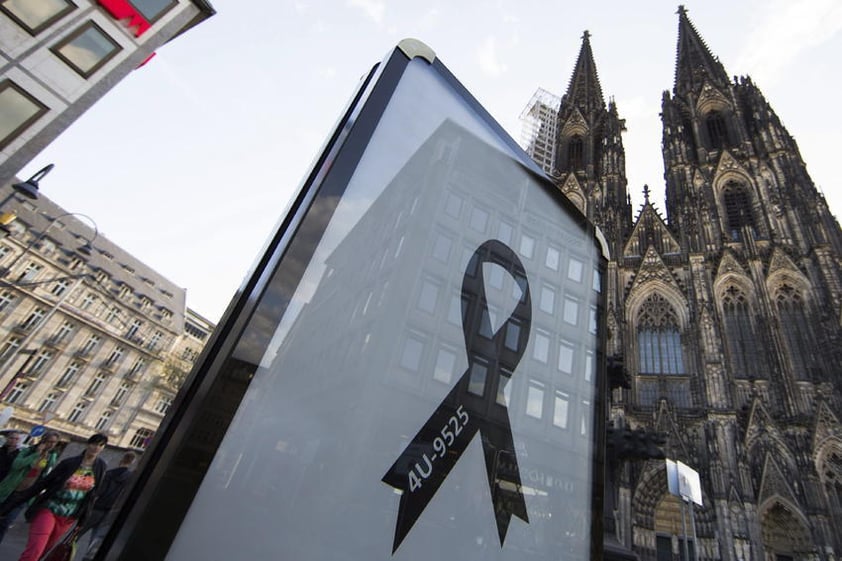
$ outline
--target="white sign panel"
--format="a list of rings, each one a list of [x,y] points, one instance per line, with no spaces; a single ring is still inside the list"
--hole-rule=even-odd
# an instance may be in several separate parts
[[[155,524],[155,507],[177,527],[165,559],[424,560],[555,560],[591,558],[593,511],[595,426],[604,258],[591,228],[438,63],[415,58],[385,65],[381,80],[400,74],[389,97],[378,98],[378,85],[371,86],[369,104],[381,98],[381,111],[352,166],[341,151],[358,146],[354,135],[365,126],[364,110],[347,122],[345,147],[326,159],[317,194],[302,200],[302,219],[284,247],[278,246],[256,273],[253,313],[231,319],[231,353],[208,357],[207,381],[195,383],[195,402],[186,404],[183,424],[175,430],[146,492],[135,533],[138,547],[153,548],[138,536]],[[166,488],[189,498],[181,512],[167,504]],[[201,432],[216,418],[222,428],[216,433]]]

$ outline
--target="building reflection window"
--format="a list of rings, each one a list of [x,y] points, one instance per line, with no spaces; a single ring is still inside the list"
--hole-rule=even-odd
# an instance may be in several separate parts
[[[568,393],[557,390],[556,389],[554,398],[553,421],[553,425],[562,429],[567,429],[568,425],[569,405],[570,398]]]
[[[531,417],[538,419],[541,419],[543,414],[543,405],[545,390],[545,386],[543,383],[536,380],[530,380],[527,392],[526,414]]]

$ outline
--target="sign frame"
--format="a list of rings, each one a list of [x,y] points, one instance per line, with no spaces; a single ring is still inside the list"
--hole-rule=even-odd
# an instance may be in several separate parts
[[[262,302],[275,301],[272,322],[284,314],[291,293],[305,271],[289,267],[281,289],[269,285],[283,262],[311,256],[324,231],[404,72],[412,59],[423,58],[511,150],[519,155],[519,163],[567,212],[577,215],[592,234],[593,242],[599,249],[602,272],[606,271],[607,249],[599,231],[588,223],[579,210],[570,202],[452,74],[426,45],[414,39],[404,40],[365,76],[287,211],[227,309],[144,456],[134,483],[121,507],[96,559],[136,561],[165,558],[203,479],[192,477],[181,467],[198,464],[208,466],[236,412],[269,340],[249,328],[263,318]],[[596,361],[592,415],[592,429],[590,558],[600,558],[602,550],[605,402],[605,324],[600,320]],[[202,442],[196,442],[196,428],[209,421],[209,414],[219,431]],[[319,207],[319,219],[312,218],[311,210]],[[605,275],[601,279],[604,312]]]

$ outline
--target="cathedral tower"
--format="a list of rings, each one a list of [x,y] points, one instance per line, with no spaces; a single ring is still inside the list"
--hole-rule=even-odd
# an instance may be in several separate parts
[[[809,176],[795,142],[756,85],[747,77],[730,79],[680,6],[674,89],[662,95],[663,151],[666,185],[666,218],[662,217],[646,194],[645,202],[628,235],[612,240],[612,248],[620,245],[609,286],[608,324],[613,334],[613,349],[623,353],[632,388],[614,392],[612,416],[633,427],[645,427],[667,434],[666,455],[698,470],[705,506],[696,510],[696,538],[680,531],[679,501],[667,493],[663,463],[654,461],[626,466],[618,513],[618,537],[646,560],[678,558],[686,538],[701,559],[745,560],[836,559],[842,547],[842,441],[840,377],[842,231]],[[601,199],[591,192],[590,203],[597,207]],[[573,172],[587,177],[588,166]],[[560,137],[559,155],[566,150]]]
[[[612,254],[621,247],[620,240],[627,235],[631,222],[631,208],[626,192],[625,157],[621,135],[625,128],[625,121],[619,118],[616,105],[612,100],[606,108],[591,48],[589,32],[585,30],[577,62],[566,93],[562,98],[558,114],[556,151],[554,160],[556,164],[555,175],[561,189],[588,217],[603,230],[607,238],[616,242],[611,248]]]

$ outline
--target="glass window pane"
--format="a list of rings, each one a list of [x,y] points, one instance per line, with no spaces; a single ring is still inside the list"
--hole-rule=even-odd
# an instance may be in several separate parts
[[[438,381],[448,383],[451,381],[456,361],[456,354],[450,350],[442,347],[438,352],[433,378]]]
[[[535,239],[525,234],[522,234],[521,239],[520,248],[519,252],[526,258],[531,259],[534,253],[535,243]]]
[[[559,345],[558,368],[562,372],[568,374],[572,374],[575,349],[572,344],[562,341]]]
[[[424,343],[420,340],[410,336],[405,341],[400,361],[400,365],[405,368],[414,372],[417,372],[420,366]]]
[[[578,321],[578,310],[579,306],[577,301],[570,298],[566,297],[564,301],[563,320],[567,323],[571,325],[577,325]]]
[[[513,227],[509,224],[505,222],[500,222],[498,229],[498,239],[508,245],[511,241],[513,233]]]
[[[471,366],[471,372],[469,380],[468,392],[480,396],[484,395],[484,392],[487,375],[487,365],[483,360],[475,357],[473,364]]]
[[[3,0],[0,4],[0,9],[9,15],[31,32],[36,32],[75,7],[74,5],[66,0]]]
[[[545,265],[552,270],[557,271],[559,266],[560,260],[560,252],[556,249],[550,246],[547,249],[545,261]]]
[[[417,305],[418,309],[430,313],[435,313],[439,290],[439,286],[429,279],[424,279],[420,290]]]
[[[549,314],[554,314],[555,290],[551,287],[547,285],[542,285],[539,304],[541,310]]]
[[[176,3],[174,0],[130,0],[130,2],[144,17],[148,21],[152,21],[161,15],[169,8]]]
[[[479,208],[474,207],[471,212],[470,225],[471,228],[479,232],[485,233],[489,216],[487,212]]]
[[[498,383],[496,402],[501,405],[507,406],[511,401],[511,388],[512,386],[510,382],[511,377],[511,373],[501,371]]]
[[[540,419],[542,417],[543,409],[544,384],[531,379],[528,389],[527,398],[526,414],[531,417]]]
[[[0,147],[4,146],[21,132],[31,123],[46,111],[46,107],[26,93],[16,85],[8,80],[0,86]]]
[[[557,427],[564,429],[566,429],[568,425],[569,395],[556,390],[554,402],[553,419],[553,424]]]
[[[568,266],[568,279],[578,282],[582,281],[583,270],[584,264],[579,260],[574,258],[570,258]]]
[[[548,360],[550,341],[549,337],[545,332],[536,331],[534,336],[533,353],[533,358],[539,362],[546,363]]]
[[[93,72],[103,65],[117,53],[121,48],[117,43],[95,24],[89,23],[78,32],[72,34],[68,40],[53,49],[56,54],[84,77],[90,76]]]

